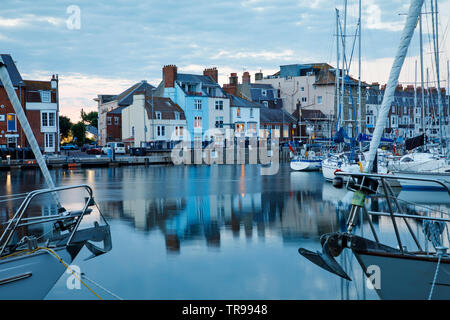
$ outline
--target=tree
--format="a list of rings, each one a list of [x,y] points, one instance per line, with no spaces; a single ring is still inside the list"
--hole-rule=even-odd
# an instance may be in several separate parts
[[[63,139],[68,137],[70,133],[70,130],[73,124],[69,118],[65,116],[60,116],[59,119],[59,125],[61,136]]]
[[[86,128],[85,124],[81,121],[77,123],[72,125],[71,130],[73,136],[73,140],[77,145],[82,146],[85,142]]]
[[[81,109],[81,116],[82,122],[86,125],[88,125],[98,128],[98,112],[94,111],[88,112],[90,113],[85,113],[83,109]]]

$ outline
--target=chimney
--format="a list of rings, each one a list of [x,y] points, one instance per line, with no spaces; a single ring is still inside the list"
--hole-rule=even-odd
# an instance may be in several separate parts
[[[255,81],[262,80],[263,80],[263,73],[261,72],[259,72],[255,74]]]
[[[229,78],[229,84],[232,85],[237,86],[238,84],[238,78],[237,73],[231,73],[230,77]]]
[[[406,89],[405,87],[404,90],[406,92],[414,92],[414,85],[407,85]]]
[[[177,78],[177,66],[175,65],[167,65],[163,67],[163,76],[164,84],[165,88],[174,88],[175,86],[175,81]]]
[[[398,86],[397,84],[396,91],[403,91],[403,87],[400,83]]]
[[[249,71],[248,73],[247,71],[243,73],[242,79],[242,83],[245,84],[249,84],[251,81],[251,77],[249,73]]]
[[[218,71],[216,67],[212,68],[208,68],[203,71],[203,75],[206,76],[210,76],[217,84],[218,82]]]
[[[370,85],[373,87],[377,89],[379,89],[379,83],[378,82],[374,82]]]

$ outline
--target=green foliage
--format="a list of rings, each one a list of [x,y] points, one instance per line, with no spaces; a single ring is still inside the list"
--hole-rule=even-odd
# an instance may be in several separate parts
[[[88,112],[90,113],[85,113],[83,109],[81,111],[81,116],[82,122],[86,125],[88,125],[98,128],[98,112],[94,111]]]
[[[86,132],[86,128],[85,124],[81,121],[77,123],[72,125],[71,130],[73,137],[73,142],[77,144],[78,146],[82,146],[85,142],[86,138],[85,139]]]
[[[69,118],[65,116],[60,116],[59,118],[59,122],[60,132],[63,139],[68,137],[70,133],[70,130],[73,124]]]

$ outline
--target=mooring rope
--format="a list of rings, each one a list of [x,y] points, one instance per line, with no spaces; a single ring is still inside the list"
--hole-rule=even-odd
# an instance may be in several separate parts
[[[428,300],[431,300],[434,289],[438,274],[441,260],[441,258],[443,254],[441,252],[438,257],[438,261],[434,277],[432,284],[432,286],[429,295]]]

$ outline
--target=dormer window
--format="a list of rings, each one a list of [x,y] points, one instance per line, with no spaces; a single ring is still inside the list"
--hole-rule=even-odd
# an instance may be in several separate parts
[[[180,120],[180,113],[178,112],[174,112],[175,118],[175,120]]]
[[[155,112],[155,116],[157,120],[161,120],[162,116],[161,117],[161,112]]]
[[[267,96],[267,90],[263,89],[262,90],[262,96]]]
[[[41,91],[41,99],[42,103],[50,103],[51,101],[51,96],[50,91]]]

